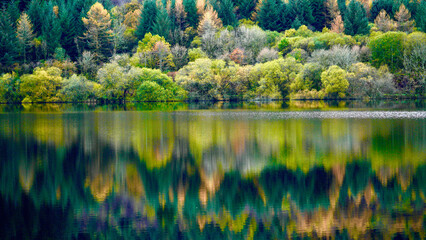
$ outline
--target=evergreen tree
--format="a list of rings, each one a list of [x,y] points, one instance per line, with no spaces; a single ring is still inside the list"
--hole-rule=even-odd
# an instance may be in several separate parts
[[[291,28],[296,29],[297,29],[302,25],[301,20],[300,22],[298,15],[294,20],[291,25]]]
[[[421,31],[426,32],[426,1],[421,1],[423,2],[419,3],[416,14],[416,27],[421,30]]]
[[[61,4],[59,7],[59,19],[61,26],[62,32],[60,42],[61,46],[65,49],[67,54],[74,60],[78,58],[78,50],[76,44],[76,40],[79,34],[77,31],[79,24],[78,24],[81,18],[78,19],[81,13],[76,13],[73,8],[72,1],[70,1],[65,4]]]
[[[142,39],[145,35],[146,33],[151,32],[153,31],[154,25],[156,21],[158,13],[158,8],[157,10],[156,2],[153,0],[145,0],[144,4],[138,27],[136,31],[136,35],[138,39]]]
[[[52,2],[49,2],[48,7],[46,12],[44,13],[43,18],[41,29],[41,34],[42,32],[43,39],[46,43],[46,53],[49,54],[53,54],[56,48],[61,46],[60,45],[60,41],[62,33],[61,23],[59,17],[59,11],[58,6],[53,6]]]
[[[312,24],[315,28],[317,31],[321,31],[324,26],[325,26],[326,20],[326,15],[327,11],[325,3],[325,0],[311,0],[312,15],[314,20]]]
[[[97,1],[90,9],[87,15],[87,18],[82,19],[85,25],[87,30],[84,34],[84,38],[87,42],[89,49],[94,53],[97,60],[104,60],[112,54],[112,36],[110,15],[104,7]]]
[[[368,34],[370,29],[368,25],[368,20],[366,14],[366,12],[362,4],[355,0],[352,0],[349,4],[347,8],[346,14],[344,20],[345,33],[353,36],[357,34]]]
[[[279,0],[263,0],[261,4],[261,6],[257,15],[257,21],[259,22],[259,26],[265,30],[278,31],[282,28],[281,15],[282,4],[284,4]]]
[[[194,28],[194,29],[197,28],[198,23],[199,19],[199,16],[197,12],[196,1],[194,0],[183,0],[183,3],[184,9],[186,13],[186,21],[189,25],[190,26]]]
[[[211,4],[215,7],[214,8],[218,14],[219,18],[221,18],[224,26],[231,25],[229,26],[234,26],[238,23],[237,22],[236,16],[234,12],[234,5],[232,1],[233,0],[217,0]]]
[[[23,55],[24,63],[26,62],[27,53],[31,50],[31,48],[33,45],[33,41],[34,37],[33,28],[31,21],[29,19],[28,15],[24,12],[23,12],[17,24],[17,35],[18,43],[20,50]]]
[[[152,33],[155,35],[163,36],[166,40],[166,41],[170,41],[170,37],[171,33],[172,23],[170,19],[166,9],[164,8],[163,8],[159,10],[154,24],[152,28]]]
[[[340,16],[341,14],[342,19],[345,19],[345,16],[347,8],[346,4],[346,0],[337,0],[338,9],[340,12]]]
[[[395,14],[395,19],[397,22],[397,29],[398,31],[402,31],[410,33],[413,31],[414,25],[415,24],[413,20],[410,20],[411,16],[410,12],[408,10],[403,3],[400,7],[399,9]]]
[[[14,30],[12,22],[8,13],[5,9],[0,9],[0,64],[3,65],[11,65],[16,58],[16,47],[17,43],[16,34]]]
[[[19,5],[19,1],[10,1],[7,6],[7,12],[11,21],[13,26],[16,27],[16,23],[20,16]]]
[[[33,26],[33,30],[36,34],[40,34],[41,32],[41,28],[44,15],[47,11],[45,10],[46,4],[46,2],[39,0],[31,0],[31,1],[28,5],[28,10],[26,11]]]
[[[314,17],[313,19],[311,4],[309,0],[292,0],[291,2],[290,0],[291,11],[292,15],[298,18],[298,19],[302,25],[311,26],[314,21]]]
[[[255,10],[257,2],[259,1],[255,0],[238,0],[236,1],[235,2],[235,7],[237,8],[236,15],[238,19],[248,19],[252,16],[252,12]]]
[[[386,11],[390,16],[392,19],[394,14],[393,8],[394,2],[393,0],[375,0],[372,2],[372,6],[370,10],[370,20],[373,22],[379,14],[382,9]]]

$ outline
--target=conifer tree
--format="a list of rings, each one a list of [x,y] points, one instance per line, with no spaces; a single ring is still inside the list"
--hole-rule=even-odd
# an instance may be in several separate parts
[[[323,30],[321,29],[325,26],[326,20],[326,16],[327,8],[326,10],[325,0],[311,0],[311,4],[313,20],[312,24],[315,28],[318,31]]]
[[[65,49],[66,53],[74,60],[78,57],[78,53],[76,45],[76,40],[78,35],[77,30],[78,26],[78,22],[81,21],[80,14],[76,15],[71,1],[70,2],[61,4],[59,7],[59,20],[61,25],[62,31],[60,42],[61,46]]]
[[[345,16],[347,8],[346,4],[346,0],[337,0],[337,3],[338,9],[343,20],[345,19]]]
[[[191,27],[196,28],[198,24],[199,18],[199,16],[197,12],[196,1],[197,0],[183,0],[183,3],[184,9],[186,13],[186,21]]]
[[[235,2],[235,7],[237,8],[236,13],[238,19],[249,19],[251,16],[253,11],[255,10],[257,2],[259,1],[255,0],[238,0],[236,1]]]
[[[370,11],[370,20],[373,21],[374,21],[377,16],[380,12],[381,10],[385,10],[390,16],[392,18],[394,14],[393,8],[394,2],[393,0],[373,0],[372,5]]]
[[[401,4],[399,9],[395,14],[395,18],[397,22],[397,30],[400,31],[411,33],[413,31],[414,25],[414,20],[410,20],[411,16],[410,12],[408,10],[405,6],[404,4]]]
[[[233,0],[216,0],[213,4],[214,8],[218,14],[219,18],[221,19],[224,26],[234,26],[238,23],[237,22],[236,16],[234,12],[234,5],[232,1]]]
[[[153,31],[154,25],[156,21],[158,13],[158,8],[157,10],[156,2],[153,0],[147,0],[144,2],[143,9],[141,14],[140,21],[138,27],[136,31],[136,35],[138,39],[142,39],[145,35],[146,33],[151,32]]]
[[[13,0],[9,2],[7,6],[7,12],[12,23],[13,27],[16,27],[16,23],[20,16],[19,5],[19,1],[15,0]]]
[[[310,1],[308,0],[292,0],[290,1],[291,11],[292,15],[297,17],[301,24],[302,25],[310,26],[314,22],[314,18],[312,14],[312,10]]]
[[[17,24],[17,35],[18,43],[20,51],[23,55],[24,63],[26,62],[27,53],[31,50],[31,48],[33,45],[33,41],[34,37],[33,28],[31,21],[29,19],[28,15],[24,12],[23,12]]]
[[[368,34],[370,29],[368,25],[368,21],[364,7],[359,2],[355,0],[351,0],[351,1],[347,7],[346,15],[345,16],[344,21],[345,33],[353,36],[357,34]]]
[[[59,13],[58,6],[53,6],[52,2],[48,2],[46,10],[44,14],[43,13],[43,18],[42,22],[41,31],[43,38],[43,39],[46,43],[47,51],[48,54],[53,54],[55,49],[60,46],[60,41],[62,33],[62,30],[59,17]]]
[[[376,18],[374,22],[376,26],[380,31],[385,32],[392,31],[396,30],[396,25],[395,21],[391,20],[389,16],[383,8]]]
[[[170,40],[171,28],[172,23],[170,19],[166,9],[165,8],[161,8],[158,12],[155,22],[152,29],[152,33],[155,35],[158,35],[163,37],[168,41]]]
[[[340,14],[339,12],[331,24],[331,31],[338,33],[340,33],[344,32],[344,23]]]
[[[5,65],[9,65],[13,63],[13,62],[16,58],[16,47],[17,41],[12,22],[8,13],[5,9],[0,9],[0,60],[0,64]]]
[[[259,22],[259,26],[265,30],[278,31],[282,28],[281,23],[281,16],[282,2],[279,0],[262,0],[261,5],[259,11],[257,15],[257,21]]]
[[[416,14],[416,27],[421,30],[421,31],[426,32],[426,1],[421,1],[418,6]]]
[[[112,54],[112,35],[110,15],[100,2],[96,2],[90,9],[88,13],[87,12],[87,17],[82,19],[85,26],[87,30],[84,34],[84,38],[87,42],[89,49],[94,53],[97,60],[104,60]]]

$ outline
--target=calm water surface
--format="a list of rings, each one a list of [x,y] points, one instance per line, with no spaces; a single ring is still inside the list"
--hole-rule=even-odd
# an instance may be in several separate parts
[[[298,238],[366,239],[426,239],[426,114],[425,101],[405,102],[275,102],[269,103],[131,104],[123,106],[55,105],[0,105],[0,239],[275,239]]]

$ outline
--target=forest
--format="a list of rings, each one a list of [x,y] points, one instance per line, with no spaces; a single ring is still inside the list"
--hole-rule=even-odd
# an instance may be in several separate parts
[[[416,0],[228,0],[99,0],[17,0],[9,1],[1,0],[0,8],[0,103],[161,101],[313,99],[425,98],[426,74],[426,1]]]

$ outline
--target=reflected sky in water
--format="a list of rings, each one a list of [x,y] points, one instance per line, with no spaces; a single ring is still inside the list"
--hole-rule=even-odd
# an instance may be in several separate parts
[[[5,239],[99,239],[134,239],[277,239],[302,237],[315,238],[330,237],[338,239],[380,238],[397,238],[424,239],[426,224],[425,209],[426,179],[426,118],[424,101],[401,101],[397,102],[280,102],[258,103],[202,103],[196,104],[176,103],[134,104],[110,106],[80,105],[0,105],[0,217],[0,238]]]

